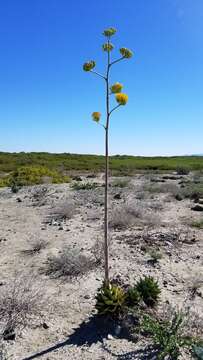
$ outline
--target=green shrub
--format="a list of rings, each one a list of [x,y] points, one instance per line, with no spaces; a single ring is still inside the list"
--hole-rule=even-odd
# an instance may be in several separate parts
[[[73,190],[91,190],[97,188],[99,186],[98,183],[94,182],[92,183],[86,182],[88,183],[80,183],[74,182],[76,183],[73,183],[71,187],[72,187]]]
[[[165,320],[161,321],[151,317],[148,315],[144,315],[141,325],[141,330],[146,334],[152,337],[154,344],[158,347],[158,351],[157,360],[164,360],[165,358],[173,360],[178,359],[180,355],[181,348],[187,347],[191,347],[193,341],[191,337],[185,336],[183,334],[184,318],[183,314],[179,312],[174,314],[171,320]]]
[[[203,218],[202,220],[196,221],[195,221],[191,224],[194,228],[195,227],[199,229],[203,229]]]
[[[51,169],[59,169],[62,165],[65,170],[75,170],[96,172],[100,172],[104,170],[104,157],[96,155],[85,155],[64,153],[62,154],[57,154],[41,152],[36,153],[27,153],[23,152],[19,153],[6,153],[0,152],[0,171],[7,173],[13,171],[20,166],[44,166]],[[185,167],[191,170],[190,171],[203,169],[203,157],[199,156],[171,157],[140,157],[123,155],[121,156],[110,156],[111,169],[113,173],[117,173],[119,176],[133,175],[131,174],[138,170],[151,170],[156,169],[160,171],[170,171],[175,170],[179,167]]]
[[[136,285],[136,288],[140,294],[140,295],[142,299],[146,305],[151,307],[155,306],[158,302],[161,291],[158,284],[153,278],[153,277],[148,276],[150,277],[145,276],[144,278],[139,280]]]
[[[198,200],[199,198],[203,198],[203,183],[199,183],[197,184],[193,182],[189,182],[191,183],[187,183],[183,189],[181,191],[182,196],[186,197],[184,198],[189,198],[193,200]]]
[[[16,183],[17,182],[13,182],[10,184],[11,190],[11,192],[14,193],[19,193],[17,192],[21,189],[20,188]]]
[[[162,257],[162,255],[158,250],[154,249],[150,249],[148,253],[149,253],[150,257],[150,260],[149,260],[151,264],[157,264]]]
[[[137,287],[131,287],[127,290],[126,295],[126,305],[129,307],[134,307],[140,304],[138,303],[140,302],[141,298],[140,294],[136,288]]]
[[[9,186],[9,178],[7,177],[2,177],[4,178],[0,178],[0,189],[1,187],[5,187]]]
[[[129,181],[125,180],[116,180],[118,181],[114,181],[112,184],[112,187],[116,187],[123,188],[127,187],[129,185]]]
[[[176,171],[178,175],[187,175],[191,172],[190,171],[189,167],[186,167],[180,166],[178,167],[177,167]]]
[[[48,169],[48,168],[40,166],[36,167],[30,166],[26,166],[28,167],[20,167],[9,176],[9,183],[10,185],[14,184],[17,186],[26,186],[30,185],[41,184],[44,182],[44,178],[46,177],[50,178],[51,182],[56,184],[57,183],[62,183],[69,182],[70,178],[66,176],[60,175],[57,171]]]
[[[99,314],[101,315],[105,315],[118,316],[121,314],[125,307],[126,295],[124,290],[120,287],[116,285],[110,284],[107,286],[103,285],[99,290],[96,296],[96,308]]]

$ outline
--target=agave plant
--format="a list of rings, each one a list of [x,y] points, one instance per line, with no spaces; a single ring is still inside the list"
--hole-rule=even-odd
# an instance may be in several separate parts
[[[153,277],[147,276],[146,276],[142,279],[140,279],[136,285],[136,288],[144,302],[147,306],[151,306],[152,307],[156,305],[159,299],[159,294],[160,296],[161,291],[157,282],[158,281],[155,281]]]
[[[133,307],[139,305],[139,303],[141,299],[141,298],[140,294],[136,288],[137,287],[130,287],[127,292],[126,295],[126,303],[128,307]]]
[[[123,311],[125,306],[126,296],[125,291],[120,287],[116,285],[110,284],[108,286],[104,285],[100,288],[96,296],[96,308],[99,314],[102,315],[113,315],[117,316]]]

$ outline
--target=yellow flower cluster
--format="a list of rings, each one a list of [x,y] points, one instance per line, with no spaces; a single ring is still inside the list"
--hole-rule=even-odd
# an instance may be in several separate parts
[[[131,58],[133,55],[132,51],[126,48],[120,48],[120,52],[123,57],[126,58]]]
[[[84,63],[83,68],[84,71],[90,71],[94,68],[96,64],[95,61],[91,60],[91,61]]]
[[[104,43],[106,44],[102,44],[104,45],[102,46],[104,51],[105,51],[109,52],[113,50],[114,46],[112,43]]]
[[[101,115],[101,113],[99,112],[93,112],[92,115],[93,120],[97,122],[99,122]]]
[[[123,86],[123,85],[118,82],[116,82],[116,83],[112,85],[110,89],[112,91],[110,92],[116,94],[117,93],[121,93]]]
[[[110,37],[116,33],[116,29],[112,27],[109,28],[104,30],[103,35],[107,37]]]
[[[123,93],[119,93],[115,95],[116,99],[116,101],[117,101],[119,105],[126,105],[126,104],[128,100],[128,95],[127,95]]]

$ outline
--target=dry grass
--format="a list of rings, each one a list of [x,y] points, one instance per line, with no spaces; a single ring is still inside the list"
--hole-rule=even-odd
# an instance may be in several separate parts
[[[110,228],[117,229],[125,229],[131,227],[135,225],[145,225],[150,227],[159,226],[161,222],[160,217],[157,213],[155,213],[148,209],[151,205],[152,209],[153,207],[151,202],[150,206],[146,203],[140,201],[138,202],[133,202],[119,206],[115,207],[111,212],[109,224]],[[163,207],[158,203],[153,206],[157,209],[155,210],[159,210]]]
[[[143,217],[143,212],[144,210],[142,206],[134,204],[127,204],[117,207],[115,207],[111,213],[109,224],[110,228],[119,229],[124,229],[132,226],[136,224],[137,221]]]
[[[180,191],[180,187],[176,184],[172,183],[168,182],[170,183],[165,182],[167,183],[155,184],[151,184],[145,185],[143,190],[152,193],[162,193],[171,194],[172,196],[176,196],[179,192]]]
[[[45,249],[48,243],[46,243],[48,242],[42,239],[34,238],[29,241],[29,249],[26,249],[21,252],[28,255],[33,255],[37,254],[41,252],[41,250]]]
[[[49,216],[48,215],[49,220],[58,221],[68,220],[72,218],[75,215],[76,211],[76,207],[74,203],[74,202],[68,200],[63,202],[62,202],[57,206],[50,211]]]
[[[44,186],[37,186],[32,189],[32,194],[31,192],[32,198],[33,206],[42,206],[46,204],[46,197],[48,194],[48,188]]]
[[[156,211],[160,211],[163,210],[163,203],[160,201],[150,201],[148,204],[149,208]]]
[[[66,247],[57,255],[50,256],[48,259],[47,266],[45,270],[45,273],[50,276],[56,278],[65,277],[71,279],[81,276],[87,273],[95,267],[96,261],[82,254],[80,249]]]
[[[8,334],[16,331],[17,330],[21,330],[27,326],[32,324],[35,320],[40,318],[46,306],[47,302],[47,298],[45,299],[43,286],[40,287],[39,278],[37,282],[35,277],[30,275],[18,275],[6,286],[1,289],[0,300],[0,335],[4,337]]]
[[[7,353],[5,346],[3,343],[2,339],[0,337],[0,360],[8,360]]]
[[[91,249],[91,252],[95,260],[95,263],[99,265],[98,266],[104,263],[104,242],[103,238],[100,238],[98,237],[95,242]]]
[[[157,227],[161,225],[161,220],[160,216],[156,213],[149,211],[151,212],[146,212],[146,213],[143,219],[143,224],[149,227],[150,228]]]
[[[122,180],[118,179],[118,180],[113,181],[111,184],[112,187],[125,188],[129,186],[129,180]]]

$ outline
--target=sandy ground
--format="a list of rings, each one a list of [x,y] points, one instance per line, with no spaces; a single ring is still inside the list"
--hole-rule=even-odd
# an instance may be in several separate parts
[[[102,284],[103,270],[99,267],[86,275],[74,281],[52,278],[43,271],[46,267],[48,257],[58,253],[68,246],[80,249],[81,253],[91,255],[91,249],[96,241],[102,240],[103,206],[103,187],[92,190],[73,190],[68,183],[62,185],[45,185],[47,191],[40,201],[36,200],[36,192],[44,186],[29,187],[21,189],[17,194],[12,194],[9,189],[0,189],[0,275],[1,289],[12,282],[16,276],[31,273],[35,274],[36,280],[42,289],[48,305],[41,318],[18,334],[15,341],[8,341],[6,345],[11,359],[21,360],[38,358],[47,359],[91,359],[96,360],[109,359],[147,359],[146,353],[142,353],[143,344],[108,336],[106,340],[90,333],[96,331],[89,321],[90,316],[94,311],[95,295],[97,288]],[[198,316],[203,315],[203,288],[201,282],[192,298],[191,289],[194,284],[202,281],[203,269],[202,253],[203,247],[203,230],[192,228],[189,224],[194,220],[202,219],[201,213],[190,210],[193,203],[189,200],[178,201],[168,193],[154,193],[144,191],[143,185],[153,186],[148,177],[139,174],[129,179],[129,184],[126,188],[110,187],[111,214],[129,204],[140,209],[134,224],[126,229],[110,229],[111,245],[110,270],[112,278],[119,277],[122,281],[133,284],[142,276],[146,274],[154,276],[158,281],[162,290],[161,298],[162,302],[181,307],[187,303]],[[50,212],[64,202],[74,204],[76,211],[71,219],[63,221],[48,221]],[[47,246],[38,253],[30,255],[25,250],[29,250],[34,239],[41,239],[47,242]],[[162,253],[162,257],[154,267],[150,262],[150,253],[145,248],[155,249]],[[178,184],[178,180],[167,180],[166,184]],[[102,183],[102,177],[87,180]],[[120,194],[120,199],[114,199],[115,194]],[[189,355],[185,355],[184,359],[190,359]],[[86,325],[80,326],[86,320]]]

